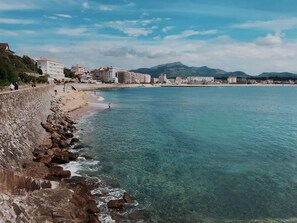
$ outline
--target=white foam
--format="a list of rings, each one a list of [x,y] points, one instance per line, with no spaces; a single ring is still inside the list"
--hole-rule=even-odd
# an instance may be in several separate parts
[[[115,223],[115,220],[112,219],[110,215],[104,214],[102,214],[98,216],[98,220],[99,218],[100,222],[105,223]]]
[[[100,101],[104,101],[106,99],[104,98],[100,96],[99,96],[97,100]]]

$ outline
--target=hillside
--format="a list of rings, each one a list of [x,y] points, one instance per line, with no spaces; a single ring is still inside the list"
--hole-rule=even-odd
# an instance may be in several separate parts
[[[9,84],[9,83],[19,81],[19,76],[25,72],[33,72],[37,73],[38,71],[36,64],[34,60],[27,56],[20,57],[20,56],[15,55],[8,52],[3,49],[0,49],[0,86],[10,85]]]
[[[286,79],[290,78],[293,79],[297,79],[297,74],[292,73],[288,72],[264,72],[257,76],[260,78],[267,78],[280,79],[284,79],[282,78]]]
[[[245,78],[250,76],[246,74],[245,73],[240,71],[232,72],[227,72],[223,70],[219,69],[210,68],[206,66],[200,67],[189,67],[185,65],[180,62],[177,62],[173,63],[159,65],[151,68],[142,68],[135,70],[130,70],[134,72],[150,74],[153,77],[159,77],[162,72],[166,74],[168,78],[174,78],[178,76],[182,77],[195,76],[212,76],[218,78],[226,78],[229,76],[234,75],[238,77],[243,77]]]

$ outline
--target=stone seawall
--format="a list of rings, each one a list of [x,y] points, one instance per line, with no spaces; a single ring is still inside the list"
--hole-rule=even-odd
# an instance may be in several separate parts
[[[53,93],[53,86],[48,85],[34,88],[19,90],[17,91],[0,93],[0,167],[11,169],[17,169],[22,166],[23,162],[31,158],[32,160],[32,152],[35,148],[37,146],[41,144],[46,134],[45,130],[42,127],[40,123],[45,121],[50,113],[50,108],[51,96]]]

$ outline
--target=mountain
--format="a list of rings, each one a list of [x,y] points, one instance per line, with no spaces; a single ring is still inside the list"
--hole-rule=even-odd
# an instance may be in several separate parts
[[[265,78],[282,79],[289,79],[287,78],[297,79],[297,74],[292,73],[288,72],[265,72],[257,76],[260,78]]]
[[[217,78],[225,78],[229,76],[245,77],[243,78],[249,77],[249,75],[245,74],[246,73],[240,71],[232,72],[227,72],[223,70],[219,69],[210,68],[206,66],[200,67],[189,67],[185,65],[180,62],[174,62],[176,63],[171,63],[159,65],[151,68],[142,68],[134,70],[130,70],[133,72],[149,74],[153,77],[159,77],[161,73],[162,74],[166,74],[168,78],[174,78],[178,76],[182,77],[195,76],[211,76]]]

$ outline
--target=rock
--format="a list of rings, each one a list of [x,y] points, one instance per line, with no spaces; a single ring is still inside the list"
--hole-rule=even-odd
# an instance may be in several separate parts
[[[63,135],[67,138],[72,138],[74,136],[73,133],[67,132]]]
[[[58,146],[61,148],[67,148],[69,145],[66,140],[60,140],[58,141],[57,142]]]
[[[67,170],[65,170],[60,166],[53,166],[49,168],[49,173],[47,177],[46,178],[46,179],[51,180],[60,180],[64,178],[69,178],[71,176],[71,172]]]
[[[52,162],[55,163],[60,164],[64,164],[69,162],[69,155],[67,151],[62,151],[58,153],[55,153],[52,159]]]
[[[61,136],[61,134],[60,136],[57,132],[53,132],[51,135],[51,139],[54,140],[60,140]]]
[[[133,199],[132,198],[129,194],[125,192],[123,196],[123,198],[125,202],[130,204],[133,203]]]
[[[124,199],[121,199],[117,200],[112,200],[107,203],[108,208],[112,209],[116,209],[121,210],[123,209],[125,203]]]
[[[39,162],[43,163],[47,166],[49,166],[52,161],[52,156],[50,155],[43,155],[43,157],[42,155],[39,161]]]
[[[68,152],[68,156],[70,161],[75,161],[78,157],[79,155],[76,153]]]
[[[73,149],[78,150],[84,148],[84,145],[80,144],[78,144],[74,146]]]
[[[80,140],[77,138],[72,138],[70,144],[72,145],[79,142]]]
[[[54,131],[54,129],[51,124],[47,123],[45,123],[41,122],[42,127],[48,132],[53,133]]]

